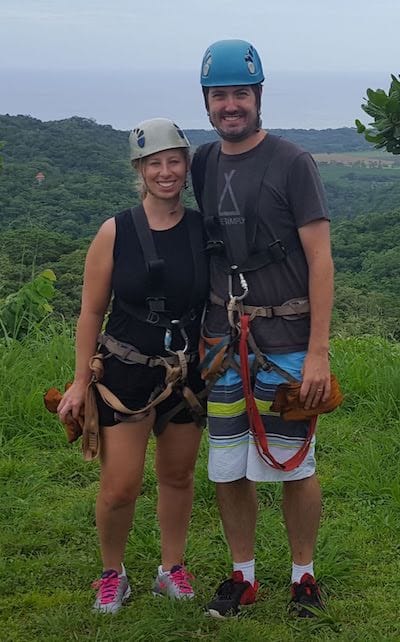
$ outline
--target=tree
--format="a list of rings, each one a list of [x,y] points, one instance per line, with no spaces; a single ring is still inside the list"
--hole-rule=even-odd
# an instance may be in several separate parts
[[[382,89],[373,90],[367,88],[367,103],[362,105],[362,109],[375,120],[368,129],[358,118],[355,122],[358,133],[364,134],[366,140],[374,144],[375,148],[380,149],[384,149],[393,154],[400,154],[400,76],[398,80],[394,74],[391,75],[392,80],[388,94]]]

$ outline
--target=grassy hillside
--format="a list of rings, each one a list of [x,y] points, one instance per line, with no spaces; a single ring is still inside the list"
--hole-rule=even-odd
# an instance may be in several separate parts
[[[78,448],[66,445],[62,428],[43,408],[42,393],[51,385],[61,385],[71,377],[73,362],[72,336],[66,327],[55,328],[26,342],[0,346],[0,478],[2,502],[0,517],[0,642],[63,642],[91,640],[107,642],[187,642],[196,640],[204,642],[302,642],[306,641],[383,642],[400,639],[399,600],[400,479],[398,474],[400,414],[398,402],[400,396],[399,345],[380,339],[336,339],[332,346],[333,365],[347,397],[341,410],[320,419],[317,448],[318,468],[325,503],[315,561],[316,571],[327,597],[328,611],[324,619],[307,622],[294,621],[286,612],[290,563],[280,509],[281,487],[267,484],[259,487],[259,518],[257,532],[257,574],[261,584],[260,599],[237,620],[219,622],[205,618],[201,609],[220,579],[230,571],[230,564],[215,505],[214,490],[206,475],[206,444],[204,440],[196,472],[196,495],[186,561],[196,578],[197,597],[193,602],[176,604],[151,597],[150,588],[159,559],[159,534],[155,516],[156,486],[152,460],[155,444],[151,443],[135,527],[129,539],[126,561],[134,596],[118,616],[109,618],[91,613],[94,594],[89,585],[101,570],[94,521],[94,502],[98,484],[98,465],[84,463]]]

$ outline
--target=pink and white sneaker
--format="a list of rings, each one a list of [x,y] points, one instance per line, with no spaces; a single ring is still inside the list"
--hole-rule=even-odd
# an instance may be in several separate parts
[[[159,566],[157,576],[154,582],[152,591],[154,596],[166,596],[175,599],[192,599],[194,596],[194,591],[190,583],[194,578],[185,568],[184,566],[178,565],[174,565],[170,571],[163,571],[162,566]]]
[[[92,587],[97,589],[97,593],[95,602],[93,606],[93,610],[100,613],[109,613],[114,614],[118,612],[124,603],[131,595],[131,591],[124,566],[122,564],[122,573],[118,574],[117,570],[111,569],[105,570],[98,581],[93,582]]]

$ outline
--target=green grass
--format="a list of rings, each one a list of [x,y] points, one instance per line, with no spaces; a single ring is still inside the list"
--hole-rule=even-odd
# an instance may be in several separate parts
[[[318,167],[324,181],[341,181],[341,185],[354,185],[354,181],[361,181],[364,186],[369,189],[371,181],[385,186],[386,181],[391,184],[399,179],[399,173],[400,167],[367,167],[363,165],[351,164],[347,164],[335,162],[329,163],[319,163]],[[342,156],[354,156],[355,161],[366,161],[369,159],[365,155],[353,153],[346,153]],[[380,159],[369,158],[371,161]]]
[[[400,478],[398,474],[400,414],[399,345],[378,338],[336,339],[332,344],[333,365],[347,397],[341,410],[321,418],[317,442],[318,470],[324,497],[323,516],[315,559],[316,570],[327,599],[328,612],[322,619],[300,622],[287,615],[290,561],[280,507],[281,493],[280,485],[260,485],[257,537],[257,576],[261,583],[260,599],[239,618],[223,622],[207,619],[201,610],[216,585],[230,570],[230,562],[216,509],[213,486],[207,479],[206,466],[207,446],[204,438],[196,473],[196,496],[187,552],[187,564],[196,577],[196,600],[187,604],[152,598],[149,590],[159,559],[159,533],[155,515],[156,483],[153,468],[154,441],[150,445],[142,492],[137,507],[135,525],[128,542],[126,563],[134,593],[127,606],[115,617],[101,617],[90,612],[94,595],[90,585],[99,572],[100,563],[94,519],[94,502],[98,486],[98,465],[83,462],[78,446],[68,446],[57,420],[43,409],[42,394],[50,385],[60,385],[71,377],[73,356],[72,337],[66,327],[25,344],[0,345],[0,642],[48,641],[63,642],[78,640],[143,642],[216,641],[220,642],[303,641],[373,641],[400,640],[398,606],[400,599]]]

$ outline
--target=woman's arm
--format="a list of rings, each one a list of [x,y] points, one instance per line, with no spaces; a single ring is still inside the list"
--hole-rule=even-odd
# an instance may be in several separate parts
[[[101,227],[90,246],[86,257],[82,295],[82,303],[76,331],[76,356],[75,375],[73,384],[63,396],[57,410],[62,422],[70,412],[75,419],[79,416],[80,409],[84,400],[86,388],[90,380],[91,374],[89,367],[89,360],[96,350],[98,337],[111,296],[111,284],[113,265],[113,252],[115,237],[115,218],[107,220]]]

